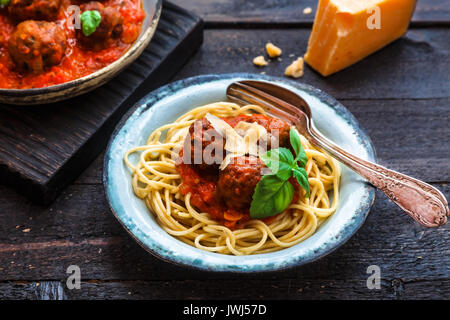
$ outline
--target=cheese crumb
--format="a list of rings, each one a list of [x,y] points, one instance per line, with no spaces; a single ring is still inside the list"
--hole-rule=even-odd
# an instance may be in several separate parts
[[[312,8],[310,7],[308,7],[304,9],[303,12],[304,14],[308,14],[312,13]]]
[[[267,53],[271,59],[272,58],[278,57],[282,54],[282,50],[278,47],[274,45],[275,44],[269,42],[269,43],[266,44],[266,49]]]
[[[295,78],[299,78],[303,76],[304,72],[304,61],[302,57],[299,57],[299,58],[291,63],[285,70],[285,75],[288,76]]]
[[[267,65],[268,63],[264,58],[263,56],[258,56],[253,59],[253,63],[254,65],[262,67]]]

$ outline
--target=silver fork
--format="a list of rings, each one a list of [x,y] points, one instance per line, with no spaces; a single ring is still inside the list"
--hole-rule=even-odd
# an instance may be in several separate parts
[[[315,127],[310,107],[300,96],[287,89],[268,82],[247,80],[232,83],[227,89],[228,98],[240,104],[254,104],[263,107],[267,113],[290,122],[313,144],[319,147],[366,179],[374,186],[379,189],[417,222],[427,227],[437,227],[446,223],[449,210],[447,200],[439,190],[424,182],[360,158],[342,149],[320,133]]]

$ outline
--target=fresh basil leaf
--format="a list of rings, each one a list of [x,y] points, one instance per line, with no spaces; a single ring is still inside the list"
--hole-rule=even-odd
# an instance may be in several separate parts
[[[276,175],[266,175],[261,178],[256,187],[250,208],[250,214],[251,218],[264,218],[275,215],[285,210],[289,206],[293,199],[294,189],[292,185],[289,181],[280,178]]]
[[[10,2],[10,0],[0,0],[0,8],[3,8],[7,6]]]
[[[294,176],[297,180],[299,184],[306,192],[306,197],[308,198],[310,195],[310,190],[307,172],[306,171],[304,168],[297,168],[293,170],[293,174]]]
[[[99,11],[95,10],[88,10],[86,11],[85,11],[81,14],[80,19],[82,27],[82,32],[85,36],[89,36],[95,32],[101,21],[101,16]]]
[[[284,180],[288,180],[292,175],[292,168],[287,168],[289,169],[279,170],[276,174],[280,179]]]
[[[291,170],[296,166],[293,155],[292,155],[291,151],[285,148],[280,148],[274,149],[268,151],[262,155],[260,157],[267,167],[271,169],[273,173],[277,175],[280,179],[286,180],[292,175]]]
[[[295,131],[293,127],[291,127],[290,132],[290,141],[291,145],[294,150],[296,155],[295,160],[296,162],[299,161],[301,167],[305,167],[306,164],[308,159],[307,158],[304,148],[302,146],[300,138],[296,131]]]
[[[275,208],[275,212],[278,213],[282,212],[286,209],[288,208],[292,201],[294,193],[294,188],[290,182],[289,181],[285,181],[281,188],[279,190],[277,194],[273,199]]]
[[[290,130],[290,143],[296,155],[298,155],[300,152],[302,147],[300,138],[297,134],[293,127],[291,127]]]

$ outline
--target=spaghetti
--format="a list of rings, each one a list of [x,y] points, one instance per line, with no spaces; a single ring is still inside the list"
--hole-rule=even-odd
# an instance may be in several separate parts
[[[299,136],[308,159],[305,167],[310,187],[310,196],[306,198],[303,190],[285,211],[268,219],[246,219],[238,228],[228,227],[216,219],[209,212],[201,212],[192,202],[194,194],[182,192],[183,178],[178,167],[180,151],[191,126],[196,120],[202,119],[208,114],[225,119],[241,116],[257,114],[264,114],[264,109],[254,105],[241,106],[231,103],[219,102],[195,108],[173,122],[156,129],[149,137],[146,144],[128,150],[124,157],[124,161],[131,170],[132,178],[132,187],[136,196],[144,200],[148,208],[156,217],[158,222],[166,232],[186,243],[203,250],[225,254],[246,255],[272,252],[298,244],[314,234],[318,227],[331,215],[335,212],[338,205],[339,193],[340,169],[338,163],[330,156],[311,144],[303,136]],[[138,154],[139,159],[136,164],[131,163],[130,155]]]

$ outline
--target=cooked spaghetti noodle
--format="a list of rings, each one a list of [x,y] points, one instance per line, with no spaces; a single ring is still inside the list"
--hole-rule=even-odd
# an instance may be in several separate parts
[[[308,174],[311,195],[307,198],[303,194],[284,211],[269,220],[250,219],[237,229],[229,228],[214,219],[209,213],[198,210],[191,202],[192,193],[183,194],[179,191],[183,182],[176,161],[190,127],[196,120],[204,118],[208,113],[221,118],[227,118],[258,113],[264,114],[264,110],[258,106],[250,105],[242,107],[232,103],[218,102],[193,109],[173,122],[157,129],[149,136],[146,145],[133,148],[125,154],[124,161],[132,172],[132,187],[136,196],[144,200],[148,208],[156,217],[158,222],[165,231],[182,241],[203,250],[224,254],[245,255],[272,252],[298,244],[314,234],[318,227],[331,215],[335,212],[338,205],[339,193],[340,171],[338,163],[330,156],[311,144],[301,135],[300,139],[308,159],[305,168]],[[132,153],[139,156],[138,162],[133,164],[129,158]]]

